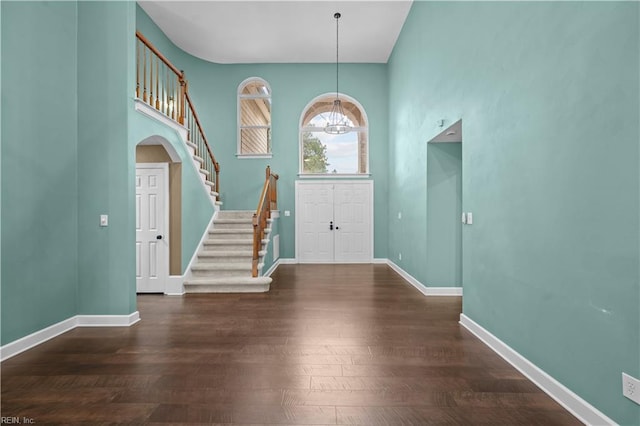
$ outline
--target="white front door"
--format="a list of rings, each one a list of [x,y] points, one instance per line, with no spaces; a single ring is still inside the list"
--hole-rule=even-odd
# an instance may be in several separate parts
[[[299,224],[297,241],[299,249],[299,259],[303,261],[330,262],[334,260],[334,234],[332,230],[334,217],[334,210],[333,189],[330,185],[317,184],[301,185],[298,194],[298,216]]]
[[[332,182],[298,181],[296,185],[296,257],[300,263],[324,262],[353,263],[359,262],[364,263],[371,262],[373,254],[372,243],[372,181],[336,181]]]
[[[166,280],[168,273],[168,245],[166,228],[168,224],[167,213],[168,165],[164,163],[138,163],[136,167],[136,272],[137,293],[165,292]]]
[[[334,215],[336,227],[335,232],[335,260],[345,262],[368,262],[372,261],[371,227],[372,223],[371,186],[368,181],[364,183],[340,184],[334,185]]]

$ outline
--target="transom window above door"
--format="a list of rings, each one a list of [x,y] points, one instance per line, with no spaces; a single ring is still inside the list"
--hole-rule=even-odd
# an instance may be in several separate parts
[[[238,88],[238,127],[237,156],[241,158],[254,158],[271,157],[271,90],[268,83],[264,80],[256,77],[252,77],[242,82]]]
[[[349,132],[342,134],[331,134],[325,133],[324,129],[327,123],[337,94],[333,93],[320,96],[311,101],[303,111],[300,122],[300,175],[313,176],[341,176],[365,175],[369,174],[368,161],[368,125],[365,111],[356,100],[343,94],[339,95],[347,124],[353,129]]]

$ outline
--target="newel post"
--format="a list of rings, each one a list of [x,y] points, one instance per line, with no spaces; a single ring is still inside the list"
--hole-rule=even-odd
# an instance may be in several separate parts
[[[181,75],[179,76],[180,90],[178,105],[178,122],[183,125],[184,125],[186,97],[185,95],[188,87],[188,83],[185,79],[185,75],[183,70],[181,70]]]
[[[257,278],[258,274],[259,248],[259,244],[261,244],[261,240],[259,240],[258,235],[259,234],[258,227],[259,220],[258,215],[254,213],[252,218],[252,222],[254,231],[253,243],[252,264],[252,276]]]
[[[216,162],[214,167],[215,169],[215,192],[219,193],[218,194],[217,198],[219,201],[220,193],[219,174],[219,168],[220,170],[219,163]]]

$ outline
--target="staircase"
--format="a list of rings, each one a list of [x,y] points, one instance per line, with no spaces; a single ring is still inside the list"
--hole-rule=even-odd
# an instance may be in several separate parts
[[[197,256],[197,260],[191,269],[191,276],[184,284],[186,293],[227,293],[268,292],[272,279],[269,277],[252,277],[253,233],[253,211],[221,211],[216,214],[201,249]],[[259,264],[259,270],[263,265],[263,260],[269,239],[265,237],[262,241]],[[270,231],[270,220],[269,227],[264,231],[267,237]]]

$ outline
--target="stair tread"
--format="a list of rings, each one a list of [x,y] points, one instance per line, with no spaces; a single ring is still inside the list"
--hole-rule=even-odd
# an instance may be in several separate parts
[[[227,263],[197,263],[192,266],[192,270],[201,270],[224,271],[232,271],[237,270],[242,271],[251,270],[252,266],[251,262],[231,262]]]
[[[253,244],[253,239],[242,239],[238,238],[240,239],[212,239],[210,240],[208,239],[204,241],[204,244],[215,245],[223,245],[227,244],[231,245],[248,244]]]
[[[237,256],[240,257],[253,256],[253,250],[241,250],[235,251],[231,250],[225,251],[219,250],[221,251],[203,251],[197,254],[200,257],[233,257]],[[257,253],[260,255],[266,254],[266,251],[261,250]]]
[[[251,256],[254,252],[251,250],[219,250],[215,251],[203,251],[199,253],[199,255],[214,256],[224,257],[239,256],[247,256],[247,255]]]
[[[219,277],[215,278],[201,277],[195,277],[190,279],[183,284],[188,285],[194,285],[212,283],[249,283],[255,281],[271,282],[273,280],[269,277]]]

